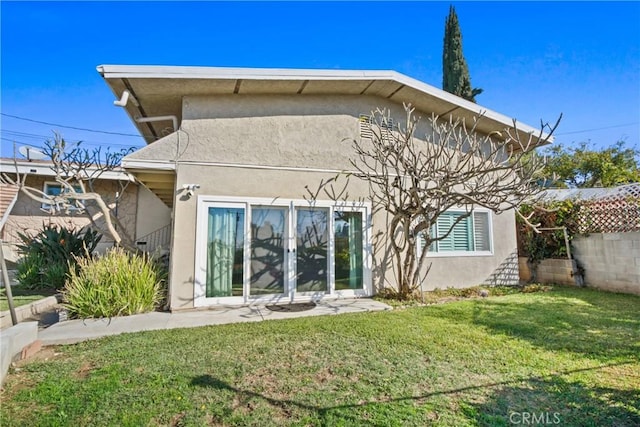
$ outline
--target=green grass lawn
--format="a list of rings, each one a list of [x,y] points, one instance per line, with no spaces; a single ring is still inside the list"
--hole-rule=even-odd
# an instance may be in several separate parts
[[[5,383],[0,412],[2,426],[115,426],[292,425],[301,426],[405,426],[442,425],[446,426],[522,424],[523,417],[541,417],[562,426],[640,426],[640,297],[560,287],[547,292],[516,294],[384,312],[353,314],[129,334],[46,350],[38,359],[12,370]]]
[[[14,307],[18,307],[24,305],[26,305],[39,300],[57,294],[55,290],[44,289],[32,290],[26,289],[20,286],[12,286],[11,288],[13,297]],[[9,310],[8,301],[6,295],[6,289],[2,288],[0,291],[0,311]]]

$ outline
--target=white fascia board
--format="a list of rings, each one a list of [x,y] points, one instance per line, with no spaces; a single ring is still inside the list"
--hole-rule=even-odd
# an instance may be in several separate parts
[[[19,174],[30,174],[38,176],[57,176],[50,164],[24,161],[18,161],[16,166],[12,160],[4,160],[0,160],[0,171],[4,173],[16,173],[16,169]],[[126,181],[134,181],[134,178],[124,170],[119,171],[115,170],[110,171],[105,171],[101,173],[98,179]],[[88,172],[96,171],[98,169],[90,168],[89,167]]]
[[[123,159],[121,163],[123,168],[128,169],[144,169],[155,170],[174,171],[176,168],[174,163],[165,161],[151,160],[129,160]]]
[[[97,67],[98,72],[105,78],[178,78],[191,79],[195,78],[210,79],[231,79],[300,80],[354,80],[366,78],[371,79],[392,79],[399,74],[393,71],[361,70],[339,70],[305,69],[245,68],[217,67],[152,66],[104,65]]]
[[[426,94],[439,98],[471,112],[476,115],[481,115],[489,119],[499,122],[509,128],[514,127],[514,119],[494,111],[485,108],[480,105],[464,99],[415,79],[399,73],[393,72],[396,76],[395,80],[407,86],[409,86]],[[516,120],[515,126],[518,130],[528,134],[538,135],[541,130]],[[549,136],[543,132],[541,140]],[[549,142],[553,142],[553,137],[551,137]]]
[[[482,115],[488,119],[498,122],[509,128],[514,128],[514,119],[471,102],[430,85],[392,70],[343,70],[309,69],[259,68],[204,67],[164,66],[114,65],[99,65],[96,70],[106,79],[123,78],[191,79],[234,80],[238,79],[253,80],[331,80],[342,81],[367,79],[374,80],[391,80],[419,91],[426,95],[441,99],[476,115]],[[515,126],[519,131],[537,136],[541,130],[515,120]],[[543,132],[540,138],[544,139],[549,136]],[[553,136],[548,140],[553,143]]]

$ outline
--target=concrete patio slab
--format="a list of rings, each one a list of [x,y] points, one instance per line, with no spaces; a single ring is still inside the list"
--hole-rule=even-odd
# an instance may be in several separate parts
[[[314,308],[301,311],[277,311],[271,310],[264,305],[255,305],[236,307],[218,307],[210,309],[185,311],[172,313],[164,312],[154,312],[130,316],[101,319],[71,320],[54,324],[40,331],[38,337],[44,345],[50,345],[71,344],[107,336],[135,332],[181,328],[187,328],[245,322],[254,322],[312,316],[331,315],[349,313],[391,310],[389,305],[367,298],[345,299],[318,302]]]

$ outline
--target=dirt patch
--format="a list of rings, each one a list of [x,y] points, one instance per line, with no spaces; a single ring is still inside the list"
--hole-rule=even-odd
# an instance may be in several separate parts
[[[317,372],[315,376],[316,382],[321,383],[321,384],[333,381],[336,377],[336,376],[333,371],[330,367],[326,367]]]
[[[95,366],[91,363],[85,361],[76,372],[75,374],[76,378],[83,379],[84,379],[94,370]]]
[[[20,368],[30,363],[37,362],[45,362],[51,360],[55,358],[59,358],[63,353],[57,352],[56,347],[50,346],[48,347],[44,347],[38,352],[34,354],[30,357],[26,359],[14,362],[14,366],[17,368]]]
[[[308,303],[301,303],[279,304],[274,304],[264,306],[269,310],[279,312],[298,312],[310,310],[316,307],[316,304],[312,302]]]
[[[182,413],[175,414],[171,419],[169,423],[170,427],[177,427],[183,425],[183,421],[186,416],[186,413],[182,412]]]

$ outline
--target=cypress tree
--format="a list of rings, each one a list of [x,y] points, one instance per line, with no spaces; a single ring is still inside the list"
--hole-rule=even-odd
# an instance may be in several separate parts
[[[451,4],[449,14],[445,23],[444,43],[443,54],[443,90],[461,97],[475,103],[475,96],[482,93],[483,89],[477,88],[472,89],[470,76],[467,64],[463,54],[462,45],[462,37],[455,9]]]

